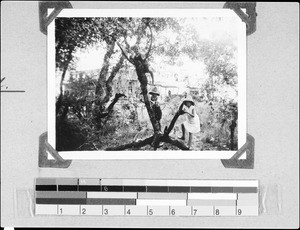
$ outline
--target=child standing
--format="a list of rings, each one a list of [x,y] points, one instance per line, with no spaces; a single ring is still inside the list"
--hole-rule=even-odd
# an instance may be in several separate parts
[[[158,122],[158,126],[159,126],[158,128],[160,132],[161,130],[161,126],[160,121],[162,117],[162,113],[159,103],[157,101],[159,95],[160,95],[156,87],[154,87],[149,93],[151,96],[150,101],[150,105],[154,112],[156,122],[157,120]]]
[[[195,108],[195,104],[191,96],[189,94],[184,100],[183,102],[185,106],[184,105],[183,109],[186,114],[186,121],[183,122],[181,126],[182,126],[182,137],[179,139],[185,140],[185,131],[186,129],[189,133],[188,148],[191,148],[193,138],[193,134],[196,133],[198,133],[200,130],[200,123],[199,118],[196,112]]]

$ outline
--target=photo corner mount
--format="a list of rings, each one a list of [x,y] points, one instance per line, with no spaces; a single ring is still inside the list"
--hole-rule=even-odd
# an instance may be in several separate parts
[[[38,2],[39,6],[39,16],[40,26],[40,30],[43,34],[47,35],[47,28],[50,23],[54,20],[61,11],[62,9],[67,8],[73,8],[70,2],[68,1],[40,1]],[[48,9],[53,9],[49,16],[48,14]]]
[[[68,168],[72,162],[72,160],[64,160],[58,153],[48,142],[48,136],[46,131],[45,133],[41,134],[39,138],[39,167],[50,168]],[[52,154],[50,155],[55,159],[48,159],[48,154]]]
[[[227,8],[231,9],[240,17],[242,21],[246,23],[247,28],[246,33],[247,36],[253,34],[256,30],[256,19],[257,15],[256,10],[256,2],[226,2],[223,7],[223,8]],[[245,9],[246,10],[246,14],[243,10],[241,9]]]
[[[229,159],[221,159],[221,161],[224,167],[227,168],[236,168],[249,169],[253,169],[254,167],[254,153],[255,139],[251,135],[247,133],[247,140],[245,144]],[[246,159],[238,159],[245,153],[246,151]]]

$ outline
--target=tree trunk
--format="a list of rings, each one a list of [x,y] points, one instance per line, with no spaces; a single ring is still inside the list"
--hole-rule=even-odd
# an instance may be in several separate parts
[[[140,83],[141,90],[146,108],[153,128],[154,133],[152,137],[150,137],[138,142],[134,142],[120,146],[116,147],[108,148],[105,150],[122,150],[130,148],[140,148],[148,144],[152,145],[155,151],[158,147],[160,142],[164,142],[169,143],[183,150],[190,150],[184,144],[177,140],[174,140],[168,136],[174,126],[176,121],[180,115],[184,113],[182,110],[183,104],[182,104],[172,120],[169,128],[165,128],[164,134],[162,134],[160,129],[161,125],[159,120],[157,120],[154,112],[152,108],[149,100],[147,87],[148,83],[148,79],[147,78],[146,73],[150,73],[152,78],[152,83],[154,80],[153,73],[149,70],[149,66],[147,62],[152,46],[152,41],[153,37],[151,27],[149,27],[151,34],[151,39],[148,51],[143,60],[140,53],[136,53],[134,58],[128,57],[123,49],[119,43],[117,43],[121,50],[123,55],[128,61],[134,65],[138,79]],[[128,47],[130,45],[126,42],[126,38],[125,37],[125,43]],[[138,37],[138,44],[140,41],[140,37]]]
[[[110,73],[109,72],[110,63],[109,62],[113,54],[114,54],[115,42],[110,43],[112,44],[107,44],[107,51],[104,57],[103,65],[101,69],[97,83],[95,92],[96,96],[95,101],[97,108],[94,112],[94,120],[96,124],[97,129],[101,129],[103,121],[102,119],[108,116],[112,110],[115,104],[119,98],[126,95],[120,94],[116,94],[114,99],[110,105],[106,109],[106,104],[108,103],[112,96],[113,87],[112,89],[113,80],[119,71],[123,66],[124,61],[124,57],[122,54],[116,65],[112,69]],[[109,73],[109,77],[107,77]]]
[[[106,85],[105,92],[106,94],[103,100],[103,103],[107,103],[110,99],[112,96],[112,86],[114,77],[116,76],[119,70],[123,67],[124,59],[125,59],[123,55],[122,55],[119,60],[117,64],[115,65],[110,74],[110,75],[105,84]]]
[[[115,42],[111,43],[113,44],[107,44],[107,51],[105,55],[104,56],[103,64],[101,69],[97,83],[97,84],[95,93],[97,97],[97,101],[99,105],[103,99],[104,99],[106,90],[105,91],[106,84],[106,80],[108,72],[109,66],[109,61],[114,52]]]
[[[164,135],[169,135],[169,134],[172,130],[177,120],[180,115],[184,114],[183,110],[182,109],[184,104],[182,103],[179,108],[172,120],[168,128],[167,126],[164,131]]]
[[[74,49],[70,48],[67,55],[67,60],[64,64],[63,70],[60,83],[60,94],[57,101],[56,106],[56,115],[58,115],[58,113],[62,106],[63,94],[63,82],[65,78],[66,73],[68,69],[69,65],[72,60],[72,54],[73,50]]]
[[[229,125],[230,131],[230,149],[233,150],[234,150],[234,135],[235,129],[237,125],[236,123],[236,119],[235,119],[233,120],[232,121],[230,127]]]
[[[148,83],[147,77],[145,72],[143,66],[138,63],[135,63],[136,72],[140,83],[142,93],[144,100],[145,105],[147,109],[154,132],[154,133],[158,133],[160,131],[159,126],[160,128],[160,122],[155,119],[155,115],[153,110],[150,105],[150,101],[149,100],[147,87]]]

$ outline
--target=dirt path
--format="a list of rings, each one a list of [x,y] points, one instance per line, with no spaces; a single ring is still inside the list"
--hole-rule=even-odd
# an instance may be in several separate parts
[[[204,133],[200,131],[201,132],[197,132],[199,133],[194,134],[193,141],[191,148],[194,150],[200,151],[203,150],[203,142],[201,141],[204,137]],[[188,140],[189,136],[188,133],[186,133],[185,138],[185,140],[181,140],[178,138],[182,136],[182,131],[178,127],[169,135],[173,138],[177,139],[187,145],[188,144]]]

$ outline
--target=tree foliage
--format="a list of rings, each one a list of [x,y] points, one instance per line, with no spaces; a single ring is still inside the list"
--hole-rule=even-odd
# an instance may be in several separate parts
[[[231,99],[218,98],[218,93],[224,85],[235,89],[237,85],[236,48],[233,44],[227,42],[213,41],[200,38],[193,25],[183,26],[184,19],[166,18],[109,18],[72,18],[72,20],[65,18],[56,19],[56,55],[57,67],[65,71],[71,62],[75,60],[73,54],[78,49],[85,49],[89,46],[101,44],[106,49],[99,75],[97,80],[88,77],[70,80],[71,89],[77,95],[66,95],[71,100],[66,104],[76,104],[76,106],[68,106],[81,121],[81,126],[85,127],[87,139],[92,140],[106,126],[100,125],[105,121],[113,121],[119,117],[106,105],[113,98],[112,89],[113,79],[122,68],[134,68],[139,80],[144,102],[153,126],[154,136],[145,142],[141,141],[131,147],[153,143],[155,150],[160,141],[178,146],[182,149],[186,148],[176,141],[169,138],[169,134],[181,112],[179,111],[173,113],[174,117],[172,121],[164,134],[159,134],[158,121],[155,120],[151,109],[147,90],[149,73],[154,81],[155,70],[152,65],[158,56],[163,57],[165,65],[175,65],[183,55],[187,56],[191,62],[198,61],[204,63],[207,76],[199,96],[201,102],[205,101],[210,107],[210,120],[214,120],[218,123],[218,127],[230,127],[231,134],[235,132],[237,117],[237,102]],[[87,94],[92,87],[94,91],[92,95]],[[116,131],[115,127],[111,129],[112,133]],[[131,107],[125,106],[122,111]],[[65,114],[65,111],[60,111],[60,114]],[[135,117],[134,111],[130,116]],[[125,145],[126,148],[131,145]]]

